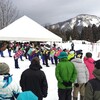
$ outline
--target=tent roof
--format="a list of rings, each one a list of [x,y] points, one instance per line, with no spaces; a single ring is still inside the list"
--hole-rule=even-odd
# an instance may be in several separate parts
[[[21,41],[19,40],[24,41],[62,41],[62,38],[61,38],[48,30],[36,22],[26,16],[24,16],[20,18],[11,24],[4,28],[5,29],[0,30],[0,40],[12,40]]]

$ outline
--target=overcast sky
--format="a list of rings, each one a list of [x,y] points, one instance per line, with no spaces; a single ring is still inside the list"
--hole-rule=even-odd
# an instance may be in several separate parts
[[[16,6],[19,11],[19,14],[20,16],[25,15],[31,18],[35,21],[42,25],[49,24],[51,24],[64,21],[74,17],[80,14],[86,14],[95,15],[99,17],[100,17],[100,0],[12,0]]]

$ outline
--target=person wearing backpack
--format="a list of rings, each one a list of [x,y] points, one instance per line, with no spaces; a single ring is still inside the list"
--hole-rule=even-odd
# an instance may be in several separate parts
[[[93,72],[93,74],[95,77],[95,78],[88,81],[86,85],[85,91],[85,95],[84,98],[85,96],[84,100],[100,100],[100,60],[98,60],[94,62],[95,66],[95,68]]]

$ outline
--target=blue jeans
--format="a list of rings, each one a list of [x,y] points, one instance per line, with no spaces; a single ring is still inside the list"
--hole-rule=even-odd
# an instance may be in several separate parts
[[[2,57],[4,56],[3,51],[0,51],[1,58]]]
[[[19,68],[18,61],[18,59],[14,59],[15,63],[15,68]]]

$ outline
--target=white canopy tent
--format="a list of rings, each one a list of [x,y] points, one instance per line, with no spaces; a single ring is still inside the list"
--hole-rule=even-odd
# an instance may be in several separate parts
[[[20,18],[11,24],[4,28],[5,29],[0,30],[0,40],[17,41],[50,41],[54,42],[53,41],[57,42],[57,41],[61,42],[62,40],[62,38],[61,38],[48,30],[42,26],[26,16],[24,16]]]

